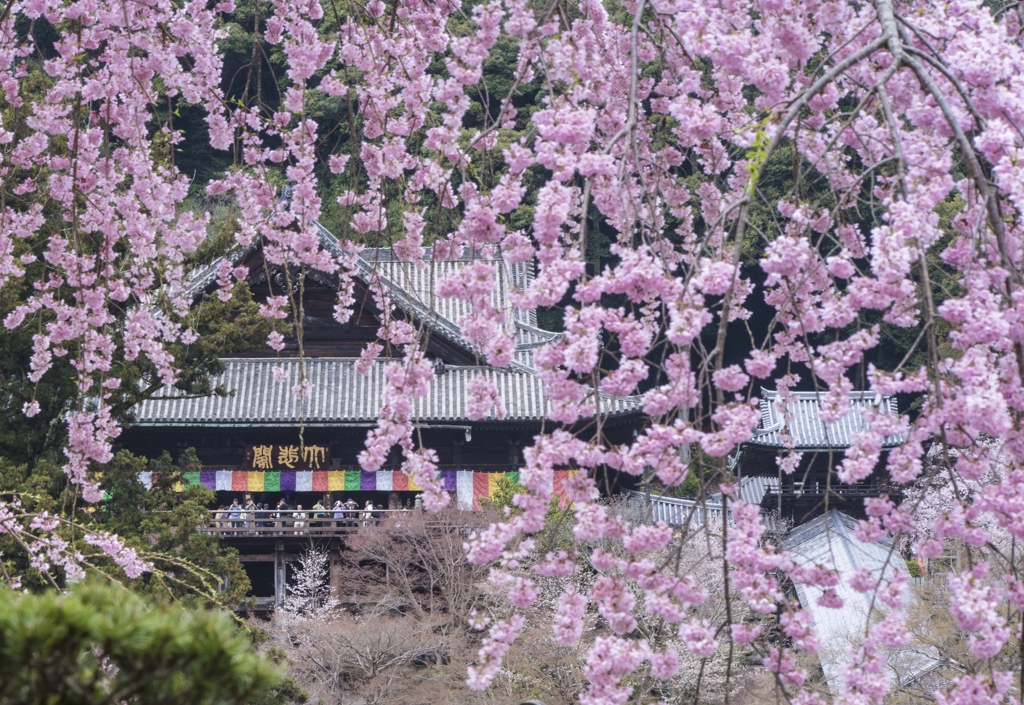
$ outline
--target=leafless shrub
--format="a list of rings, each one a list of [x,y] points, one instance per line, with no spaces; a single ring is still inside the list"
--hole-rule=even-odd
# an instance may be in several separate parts
[[[477,513],[447,509],[433,514],[416,511],[383,520],[378,525],[365,528],[349,542],[345,557],[351,562],[344,572],[344,593],[376,604],[382,599],[411,612],[421,621],[442,622],[444,626],[463,625],[466,617],[479,598],[480,584],[486,570],[467,561],[463,546],[469,532],[486,524],[487,517]]]
[[[278,612],[266,628],[270,638],[270,644],[283,650],[289,661],[289,673],[309,694],[313,702],[345,702],[347,694],[360,696],[368,703],[387,701],[386,696],[395,677],[413,663],[440,660],[445,649],[445,640],[432,625],[419,621],[415,617],[378,610],[358,615],[344,612],[314,617]]]

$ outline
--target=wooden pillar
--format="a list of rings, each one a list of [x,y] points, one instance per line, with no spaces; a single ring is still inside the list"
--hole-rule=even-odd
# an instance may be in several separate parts
[[[337,545],[332,545],[329,551],[330,562],[329,567],[329,579],[330,593],[331,597],[337,600],[341,598],[342,567],[341,550]],[[335,544],[338,542],[331,542]]]
[[[287,584],[287,557],[282,540],[275,542],[274,563],[274,601],[275,607],[281,607],[286,596]]]
[[[329,564],[329,585],[331,598],[340,599],[342,576],[341,541],[335,538],[330,541],[328,546]]]

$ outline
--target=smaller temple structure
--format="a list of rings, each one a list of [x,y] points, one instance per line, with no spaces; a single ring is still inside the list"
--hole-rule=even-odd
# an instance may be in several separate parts
[[[821,404],[825,393],[809,392],[790,392],[784,399],[778,392],[762,389],[760,401],[761,422],[752,439],[741,447],[735,465],[736,474],[741,478],[776,478],[772,483],[754,483],[749,486],[762,491],[758,501],[764,509],[777,512],[780,517],[799,524],[833,507],[855,516],[863,515],[863,498],[889,495],[897,498],[898,490],[884,469],[887,452],[906,441],[902,435],[884,437],[879,464],[870,476],[855,484],[842,483],[837,479],[835,469],[857,434],[868,431],[867,410],[898,417],[896,398],[868,392],[854,392],[849,395],[849,411],[835,422],[824,422],[821,417]],[[793,473],[781,472],[778,460],[789,453],[798,453],[800,458]]]

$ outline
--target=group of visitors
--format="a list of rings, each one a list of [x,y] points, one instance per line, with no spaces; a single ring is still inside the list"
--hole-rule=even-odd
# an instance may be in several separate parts
[[[244,506],[236,497],[228,507],[222,506],[215,512],[214,525],[221,529],[225,535],[253,534],[255,529],[265,528],[296,529],[295,533],[304,534],[308,523],[309,528],[320,528],[329,526],[344,527],[368,526],[379,522],[382,516],[383,505],[376,506],[368,499],[362,509],[351,497],[344,502],[336,500],[332,508],[328,509],[320,499],[308,512],[300,503],[294,507],[281,498],[273,510],[268,503],[256,503],[246,494]],[[317,521],[330,518],[336,521]]]
[[[361,525],[368,526],[372,523],[377,523],[381,515],[379,511],[383,510],[383,505],[375,506],[369,499],[360,513],[358,503],[349,497],[343,504],[340,500],[335,502],[332,511],[334,520],[346,520],[336,526],[357,526]]]
[[[269,514],[262,514],[261,510],[268,509],[267,505],[253,502],[252,497],[247,494],[244,506],[236,497],[228,507],[222,505],[215,513],[215,525],[223,529],[227,528],[238,529],[251,529],[254,525],[253,519],[269,518]],[[231,531],[224,534],[241,534],[241,531]],[[254,526],[262,526],[263,524],[257,522]],[[252,533],[250,530],[243,533]]]

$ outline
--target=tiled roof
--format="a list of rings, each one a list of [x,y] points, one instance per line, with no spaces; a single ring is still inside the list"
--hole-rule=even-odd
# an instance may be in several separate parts
[[[366,248],[360,252],[358,263],[360,277],[366,282],[379,281],[383,286],[387,295],[399,308],[418,320],[427,322],[433,332],[469,350],[475,347],[463,338],[459,324],[460,319],[473,309],[467,301],[438,297],[435,290],[440,282],[469,263],[471,259],[467,256],[456,259],[434,261],[429,259],[430,253],[428,248],[427,266],[420,268],[408,261],[398,259],[389,248]],[[525,288],[532,279],[532,268],[524,263],[511,265],[499,258],[483,260],[495,268],[497,281],[491,296],[492,305],[505,315],[506,325],[515,327],[517,352],[510,369],[532,368],[532,349],[558,338],[558,333],[537,329],[536,311],[520,309],[512,304],[510,294],[513,290]]]
[[[355,371],[356,358],[309,358],[305,360],[306,376],[313,389],[312,396],[300,402],[290,390],[299,382],[299,362],[298,358],[272,359],[235,358],[223,360],[226,370],[211,381],[234,392],[233,396],[188,398],[172,388],[165,388],[153,398],[136,406],[136,423],[146,425],[297,424],[301,421],[307,424],[369,423],[377,419],[386,382],[384,372],[386,360],[377,360],[365,376]],[[446,366],[430,384],[427,394],[415,401],[416,419],[421,422],[468,422],[466,385],[473,376],[482,375],[495,383],[506,410],[505,421],[539,421],[547,416],[549,406],[541,380],[529,371],[500,370],[484,367]],[[626,414],[639,411],[640,406],[638,397],[612,398],[601,394],[601,413],[606,414]],[[277,381],[273,371],[277,365],[284,370],[284,380]],[[496,420],[493,415],[483,420]]]
[[[456,259],[432,261],[428,247],[426,267],[419,268],[409,261],[398,259],[390,248],[363,248],[357,259],[357,276],[368,284],[377,281],[383,286],[385,293],[397,307],[418,321],[425,321],[433,333],[471,352],[476,350],[462,335],[459,320],[472,309],[467,302],[436,296],[436,289],[439,282],[472,261],[468,254]],[[510,265],[500,257],[484,260],[496,268],[497,281],[492,296],[492,305],[504,313],[507,325],[515,327],[517,350],[509,369],[523,371],[532,368],[532,349],[557,338],[559,334],[537,328],[536,311],[516,308],[508,296],[512,290],[525,288],[532,279],[532,267],[526,263]],[[189,281],[188,293],[195,297],[217,280],[218,261],[196,272]],[[321,247],[339,258],[344,254],[335,236],[317,222]],[[236,250],[226,257],[235,265],[259,245],[253,244],[249,248]]]
[[[137,423],[145,425],[222,424],[313,424],[372,423],[377,419],[385,387],[384,368],[387,360],[378,360],[365,376],[355,372],[356,358],[306,358],[306,376],[314,390],[312,397],[299,402],[290,391],[299,380],[299,359],[225,359],[226,370],[212,382],[234,392],[228,397],[187,398],[172,388],[163,389],[153,398],[135,407]],[[507,421],[538,421],[546,418],[550,407],[540,379],[534,373],[533,350],[558,338],[559,334],[537,328],[536,312],[513,306],[511,293],[528,286],[534,274],[529,263],[509,264],[499,256],[486,260],[495,270],[496,280],[491,303],[504,314],[506,326],[515,331],[517,348],[508,368],[447,366],[430,385],[428,395],[415,401],[418,422],[466,422],[467,382],[478,374],[495,382],[505,406]],[[433,261],[429,248],[423,268],[397,257],[390,248],[365,248],[358,254],[356,275],[368,286],[380,285],[385,297],[414,320],[425,323],[429,331],[475,354],[477,349],[463,337],[459,321],[472,309],[467,302],[440,297],[435,293],[440,282],[481,255],[466,252],[459,258]],[[641,410],[638,397],[614,398],[600,394],[601,414],[626,414]],[[219,261],[193,274],[187,287],[193,298],[216,282]],[[322,248],[340,258],[343,252],[339,242],[329,231],[317,224]],[[239,263],[259,245],[255,243],[226,256],[233,265]],[[280,365],[284,379],[277,382],[273,370]]]
[[[750,476],[745,476],[740,478],[738,485],[738,490],[740,498],[744,503],[755,505],[760,505],[765,495],[769,488],[777,488],[779,484],[778,478],[774,477]],[[722,498],[720,493],[715,493],[708,496],[708,502],[721,503]]]
[[[825,395],[814,392],[790,392],[784,414],[778,392],[762,389],[760,404],[762,422],[749,443],[762,446],[784,448],[792,446],[797,449],[832,449],[849,447],[855,435],[868,429],[868,425],[862,416],[862,411],[870,407],[879,408],[884,414],[898,415],[896,399],[892,396],[883,396],[868,392],[854,392],[849,395],[850,412],[837,422],[823,423],[820,417],[820,399]],[[884,439],[882,447],[891,448],[904,442],[905,438],[901,436],[889,436]]]
[[[831,692],[837,696],[841,691],[841,666],[849,662],[848,647],[862,638],[869,618],[869,610],[882,608],[881,601],[874,598],[873,591],[859,592],[848,583],[857,570],[865,569],[872,574],[875,583],[884,576],[883,586],[898,573],[906,574],[907,570],[902,556],[894,550],[890,539],[867,543],[858,540],[854,534],[857,521],[833,508],[825,514],[792,530],[782,544],[798,564],[805,567],[820,565],[836,569],[840,579],[835,591],[843,601],[843,606],[837,609],[823,607],[819,603],[823,588],[798,583],[794,586],[801,605],[812,617],[816,633],[822,645],[818,655]],[[889,660],[904,682],[934,666],[937,660],[934,651],[913,643],[891,655]]]

